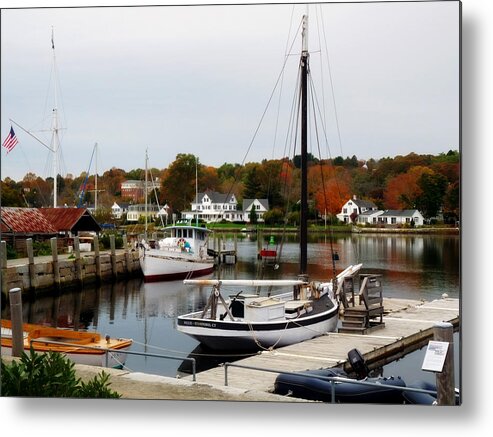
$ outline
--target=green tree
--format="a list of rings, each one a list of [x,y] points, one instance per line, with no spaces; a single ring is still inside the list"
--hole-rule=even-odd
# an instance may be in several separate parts
[[[6,206],[15,207],[25,206],[25,204],[21,194],[21,190],[19,185],[13,180],[9,178],[5,178],[5,182],[1,182],[1,194],[2,206]]]
[[[312,153],[308,152],[307,155],[307,165],[313,164],[317,164],[319,161]],[[300,169],[301,167],[301,155],[295,155],[293,159],[293,163],[296,168]]]
[[[252,206],[249,212],[249,220],[251,224],[257,224],[258,221],[256,211],[253,205]]]
[[[447,180],[443,175],[435,173],[425,173],[418,179],[418,186],[421,188],[422,192],[420,196],[416,198],[416,208],[427,218],[431,218],[436,216],[442,207],[447,187]]]
[[[162,182],[162,193],[163,197],[171,208],[176,212],[182,211],[190,208],[190,204],[193,200],[195,196],[196,186],[195,182],[196,168],[198,164],[198,159],[192,154],[178,154],[174,162],[169,165]]]
[[[244,183],[244,188],[243,197],[249,199],[262,198],[262,186],[260,176],[260,164],[256,163],[250,163],[246,165],[245,174],[243,179]]]

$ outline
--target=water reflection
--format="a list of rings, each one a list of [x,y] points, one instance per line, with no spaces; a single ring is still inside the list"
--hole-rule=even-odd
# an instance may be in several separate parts
[[[93,330],[116,337],[134,338],[133,350],[172,355],[183,358],[194,352],[198,358],[210,355],[207,351],[196,349],[199,343],[175,329],[177,315],[203,309],[206,304],[210,290],[206,287],[188,286],[179,281],[144,284],[139,278],[100,286],[86,286],[80,289],[40,296],[23,302],[23,321],[53,326]],[[385,296],[432,300],[438,298],[445,292],[451,297],[459,297],[459,238],[455,236],[406,236],[350,235],[338,236],[331,240],[327,235],[310,235],[308,272],[313,280],[326,280],[331,278],[333,272],[332,251],[338,251],[340,260],[335,263],[335,268],[338,273],[348,264],[363,263],[364,272],[381,273],[383,277]],[[243,238],[238,240],[238,263],[234,265],[223,265],[210,277],[233,278],[280,278],[295,277],[298,272],[298,248],[295,236],[289,236],[281,248],[284,261],[277,270],[270,266],[264,266],[257,259],[257,243],[254,238]],[[180,362],[130,356],[127,362],[129,369],[175,377],[180,370]],[[10,318],[9,306],[2,311],[2,318]]]

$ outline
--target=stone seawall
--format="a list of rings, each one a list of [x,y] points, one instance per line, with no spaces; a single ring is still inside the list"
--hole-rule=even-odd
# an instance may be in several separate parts
[[[11,288],[19,288],[24,292],[32,291],[39,292],[46,290],[67,288],[89,283],[106,282],[141,275],[138,251],[118,250],[114,254],[108,253],[89,253],[76,258],[65,255],[59,255],[56,260],[49,256],[35,258],[32,263],[27,259],[10,260],[1,270],[2,299],[6,298]]]

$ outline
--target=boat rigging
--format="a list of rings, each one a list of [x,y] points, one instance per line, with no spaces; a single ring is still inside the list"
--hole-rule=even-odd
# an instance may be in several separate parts
[[[362,265],[351,265],[333,279],[323,282],[310,282],[308,275],[307,239],[308,216],[308,188],[307,184],[308,160],[308,81],[310,72],[309,65],[308,38],[308,16],[304,15],[302,21],[302,50],[299,65],[300,80],[298,84],[300,96],[299,110],[301,154],[300,246],[299,270],[297,279],[250,280],[246,279],[230,280],[185,280],[185,284],[196,285],[209,285],[213,288],[204,310],[177,317],[177,330],[193,337],[210,348],[217,350],[260,350],[290,345],[319,336],[337,329],[339,309],[339,302],[336,295],[345,278],[355,276]],[[234,295],[227,302],[221,294],[221,285],[245,287],[267,286],[272,287],[291,287],[290,291],[272,295],[244,294],[242,290]]]

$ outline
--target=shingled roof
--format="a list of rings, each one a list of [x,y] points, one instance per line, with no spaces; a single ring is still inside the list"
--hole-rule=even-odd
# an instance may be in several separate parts
[[[39,210],[44,217],[53,225],[57,232],[69,232],[76,233],[80,231],[89,231],[100,232],[101,228],[94,218],[87,209],[83,208],[41,208]]]
[[[56,234],[57,232],[55,228],[45,216],[40,213],[39,209],[33,208],[7,207],[2,207],[1,212],[2,232],[10,232],[22,234]]]
[[[101,228],[91,214],[84,208],[39,208],[1,207],[1,229],[2,233],[28,234],[55,234],[63,232],[68,232],[77,233],[80,231],[91,231],[100,232]]]

